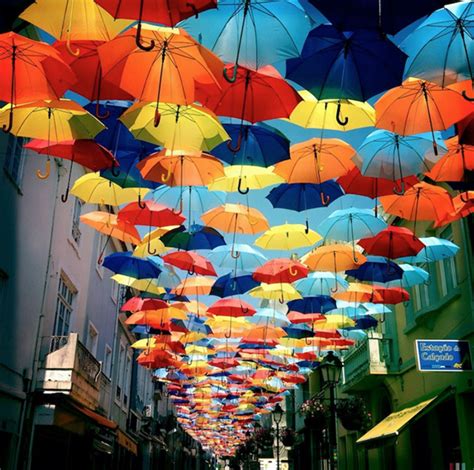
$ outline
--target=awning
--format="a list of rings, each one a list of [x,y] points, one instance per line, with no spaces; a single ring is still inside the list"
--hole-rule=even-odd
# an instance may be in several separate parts
[[[94,421],[98,424],[109,429],[114,430],[117,428],[117,423],[108,419],[94,411],[90,409],[75,402],[71,401],[70,403],[73,407],[86,416]]]
[[[383,440],[397,437],[412,421],[420,417],[437,405],[452,393],[452,389],[451,387],[444,392],[429,399],[423,401],[415,405],[390,414],[356,441],[357,444],[372,444],[377,440]]]
[[[138,455],[138,447],[136,442],[119,429],[118,428],[117,435],[117,441],[119,445],[120,445],[135,455]]]

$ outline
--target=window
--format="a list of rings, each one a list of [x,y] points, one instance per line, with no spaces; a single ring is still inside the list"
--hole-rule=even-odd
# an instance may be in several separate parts
[[[107,344],[106,343],[105,348],[103,366],[102,370],[104,374],[109,378],[111,378],[112,358],[112,348]]]
[[[89,322],[87,333],[86,344],[87,349],[96,357],[97,353],[98,340],[99,334],[97,329],[92,322]]]
[[[125,364],[125,344],[121,342],[119,352],[117,372],[117,377],[116,396],[116,400],[120,402],[122,394],[124,377],[123,370],[123,368]]]
[[[75,197],[74,203],[73,214],[71,234],[73,239],[76,244],[79,244],[81,236],[80,225],[80,219],[82,208],[83,202],[79,199]]]
[[[109,239],[100,233],[98,239],[97,251],[96,266],[96,270],[100,277],[103,278],[104,274],[104,269],[102,265],[103,259],[106,255],[106,243],[107,245]]]
[[[443,296],[445,296],[452,292],[454,288],[458,285],[458,280],[456,264],[455,257],[450,257],[440,261],[439,264],[441,287],[441,292]],[[441,238],[448,240],[452,242],[453,238],[452,227],[448,226],[440,235],[440,239]]]
[[[124,389],[123,404],[126,406],[130,405],[129,404],[129,393],[131,380],[132,364],[132,353],[128,352],[126,359],[126,366],[124,372],[125,383],[124,384]]]
[[[111,286],[111,298],[114,303],[117,304],[119,299],[119,284],[113,280],[111,280],[112,285]]]
[[[25,151],[22,145],[25,143],[26,139],[9,134],[5,152],[4,170],[18,187],[21,185],[24,163],[24,155]]]
[[[54,324],[53,332],[53,336],[58,337],[63,337],[68,336],[70,329],[70,323],[73,310],[73,305],[74,299],[77,294],[77,290],[63,274],[61,274],[59,281]],[[62,342],[56,342],[51,346],[52,350],[58,349]]]

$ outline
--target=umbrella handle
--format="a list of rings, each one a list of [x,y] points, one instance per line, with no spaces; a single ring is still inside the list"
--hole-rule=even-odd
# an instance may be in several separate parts
[[[13,124],[13,101],[10,105],[9,119],[8,124],[3,124],[2,129],[4,133],[8,133],[12,130]]]
[[[463,90],[462,93],[461,93],[464,99],[470,102],[473,102],[474,101],[474,97],[472,97],[468,96],[465,90]]]
[[[188,271],[188,275],[194,275],[195,273],[195,269],[193,265],[190,270],[189,268]]]
[[[298,270],[296,269],[292,269],[295,267],[291,266],[290,265],[289,271],[290,275],[294,277],[298,275]]]
[[[230,329],[228,334],[226,333],[224,333],[225,338],[227,339],[231,338],[232,334],[232,332]]]
[[[309,226],[309,222],[306,218],[305,225],[305,234],[309,234],[309,230],[310,230]]]
[[[332,293],[336,293],[338,291],[338,287],[337,280],[334,288],[332,287],[331,286],[330,290]]]
[[[71,46],[71,41],[70,34],[68,31],[68,34],[66,44],[67,51],[73,56],[78,57],[80,54],[80,49],[78,48],[75,50],[73,50]]]
[[[322,192],[320,192],[320,196],[323,206],[327,206],[329,204],[330,200],[330,196],[328,195],[326,195]]]
[[[150,243],[150,238],[147,243],[147,250],[148,254],[153,255],[154,255],[158,252],[157,251],[156,249],[153,249],[152,251]]]
[[[465,203],[467,203],[471,200],[467,197],[465,200],[463,196],[464,192],[460,192],[459,196],[461,201]],[[467,190],[466,193],[467,195]]]
[[[400,191],[399,191],[396,185],[393,187],[393,193],[397,194],[398,195],[404,195],[405,191],[405,183],[402,178],[400,186]]]
[[[249,192],[250,188],[248,186],[244,191],[242,188],[242,178],[239,178],[238,184],[238,188],[237,188],[239,193],[243,195],[247,194]]]
[[[103,115],[100,112],[100,106],[99,99],[97,99],[96,102],[96,107],[95,114],[98,119],[106,119],[110,117],[110,111],[106,109]]]
[[[232,245],[231,256],[234,259],[238,259],[240,256],[240,252],[238,251],[234,252],[234,248]]]
[[[168,182],[171,177],[171,169],[169,166],[166,174],[162,174],[161,177],[162,182],[164,183]]]
[[[111,172],[114,177],[118,177],[120,174],[120,169],[118,167],[117,162],[114,157],[113,163],[111,168]]]
[[[227,72],[228,70],[229,69],[225,68],[223,70],[223,75],[226,81],[230,83],[235,83],[237,78],[238,67],[238,63],[234,64],[232,75],[229,77]]]
[[[337,107],[336,116],[336,120],[338,124],[342,126],[346,126],[348,124],[349,120],[349,119],[347,116],[343,118],[342,119],[341,112],[341,103],[339,100]]]
[[[244,314],[248,313],[249,310],[248,307],[243,307],[241,304],[241,309],[242,313],[246,313]]]
[[[186,6],[191,8],[193,11],[194,15],[196,19],[199,17],[199,12],[195,5],[192,3],[187,1]]]
[[[144,209],[146,208],[146,204],[142,201],[140,192],[138,195],[138,207],[139,205],[140,209]]]
[[[284,304],[285,302],[285,298],[284,300],[283,294],[278,300],[280,304]]]
[[[43,179],[41,180],[47,179],[50,175],[51,165],[50,158],[48,158],[46,162],[45,172],[43,174],[40,169],[36,171],[36,175],[38,179]]]
[[[181,196],[180,198],[179,205],[179,210],[177,211],[173,208],[170,210],[176,215],[181,215],[183,211],[183,200]]]
[[[310,346],[312,344],[310,340],[309,342],[307,337],[305,337],[304,340],[306,345]]]
[[[150,51],[154,49],[156,44],[154,39],[151,39],[150,44],[146,45],[142,42],[141,37],[142,25],[141,16],[140,14],[140,19],[137,25],[137,29],[135,39],[136,46],[140,49],[144,51]],[[142,12],[143,6],[143,0],[142,0],[140,6],[140,12]]]
[[[234,148],[232,145],[232,140],[229,140],[227,143],[227,147],[231,152],[236,153],[240,151],[241,148],[242,134],[240,130],[239,133],[236,146]]]

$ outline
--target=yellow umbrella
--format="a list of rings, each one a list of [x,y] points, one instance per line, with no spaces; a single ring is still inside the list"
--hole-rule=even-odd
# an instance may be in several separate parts
[[[88,173],[76,180],[71,190],[72,194],[87,203],[100,204],[105,204],[115,206],[122,205],[137,200],[139,196],[143,196],[150,190],[146,188],[123,188],[109,180],[105,178],[101,177],[99,173]]]
[[[337,99],[317,100],[312,94],[305,90],[298,92],[304,98],[296,107],[290,115],[289,121],[297,125],[307,128],[325,129],[341,131],[345,131],[367,127],[373,127],[375,124],[375,110],[371,105],[366,102],[344,99]]]
[[[352,245],[342,244],[332,244],[319,247],[309,252],[301,258],[301,262],[307,266],[311,271],[331,271],[336,273],[341,271],[345,271],[351,269],[357,269],[358,267],[366,262],[366,257],[360,253],[357,253],[357,261],[354,261],[354,250]]]
[[[150,252],[156,255],[163,254],[168,250],[160,239],[159,237],[155,237],[150,242],[146,241],[143,242],[138,245],[133,252],[133,255],[138,257],[145,258],[149,256]]]
[[[348,317],[344,315],[336,314],[327,314],[324,322],[318,322],[317,329],[320,330],[331,330],[340,328],[351,327],[355,326],[355,321]]]
[[[195,105],[178,105],[167,103],[159,103],[159,110],[160,118],[159,123],[155,122],[156,103],[151,103],[137,102],[119,118],[129,129],[137,139],[164,146],[172,151],[178,149],[192,151],[204,150],[209,151],[221,143],[230,139],[227,133],[218,120],[215,114],[206,108]]]
[[[137,349],[154,349],[157,344],[155,338],[151,337],[152,338],[145,338],[134,342],[131,346],[132,348]]]
[[[285,182],[284,178],[278,175],[273,172],[274,167],[262,167],[246,165],[234,165],[229,166],[224,169],[225,176],[217,178],[208,185],[209,190],[217,191],[217,190],[229,192],[238,192],[245,195],[251,189],[261,189],[271,185],[279,184]]]
[[[350,283],[346,291],[334,293],[332,297],[338,300],[343,300],[348,302],[352,302],[356,303],[361,302],[370,302],[373,300],[374,292],[374,286],[367,284],[357,283],[353,282],[355,283]]]
[[[285,250],[291,250],[316,244],[322,237],[314,231],[309,229],[304,224],[282,224],[284,225],[274,226],[268,230],[255,241],[255,245],[256,245],[264,249]]]
[[[253,297],[262,298],[272,300],[277,300],[281,303],[284,303],[288,301],[302,298],[301,294],[289,283],[279,283],[271,284],[261,283],[261,285],[253,288],[247,293]]]
[[[59,40],[66,40],[70,49],[70,40],[92,40],[109,41],[134,22],[127,20],[116,20],[93,0],[37,0],[21,14],[20,18],[34,24]],[[69,51],[75,55],[79,55],[80,51]]]
[[[134,288],[135,289],[146,292],[159,295],[166,292],[164,288],[156,284],[156,279],[137,279],[132,277],[119,274],[115,274],[110,278],[119,284]]]

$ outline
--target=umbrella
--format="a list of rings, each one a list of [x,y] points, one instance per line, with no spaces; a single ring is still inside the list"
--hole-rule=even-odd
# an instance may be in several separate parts
[[[286,77],[302,86],[309,91],[318,99],[326,99],[343,98],[364,101],[381,92],[400,84],[402,80],[404,67],[407,56],[391,41],[385,36],[376,31],[359,29],[355,30],[341,31],[331,25],[321,25],[311,31],[304,45],[301,57],[287,60]],[[341,123],[345,121],[340,115],[341,107],[337,106],[337,115]]]
[[[266,187],[284,182],[283,178],[273,172],[274,167],[269,168],[256,166],[242,165],[227,166],[224,170],[224,176],[215,178],[208,186],[211,191],[218,190],[229,192],[238,192],[241,194],[247,194],[250,189],[261,189]]]
[[[311,23],[310,19],[299,5],[279,0],[264,3],[260,2],[221,0],[218,9],[205,11],[197,18],[187,19],[179,25],[185,29],[194,37],[199,37],[203,45],[209,48],[221,58],[225,63],[235,63],[235,69],[227,69],[226,79],[231,81],[236,78],[238,64],[254,69],[258,69],[263,65],[274,63],[290,57],[299,56],[307,35],[311,28]]]
[[[290,338],[294,338],[298,339],[312,337],[314,336],[314,332],[310,326],[303,323],[298,324],[292,324],[291,326],[283,327],[283,329],[286,333],[286,337]]]
[[[173,26],[180,21],[194,15],[197,15],[204,10],[216,7],[217,0],[194,0],[186,2],[174,2],[170,4],[165,0],[97,0],[96,2],[111,14],[114,18],[137,19],[138,23],[136,35],[136,42],[137,46],[146,51],[152,50],[155,46],[154,42],[148,45],[144,45],[142,39],[142,21],[158,23],[170,26]]]
[[[428,284],[430,275],[427,271],[419,267],[408,264],[400,264],[399,266],[403,272],[401,280],[396,281],[388,282],[388,286],[394,286],[398,283],[404,288],[410,288],[420,284]]]
[[[154,102],[155,111],[154,116],[154,126],[158,127],[160,119],[160,102],[187,105],[202,99],[196,95],[197,83],[203,86],[211,92],[216,92],[221,88],[214,73],[220,73],[223,65],[221,61],[197,42],[186,31],[176,28],[169,28],[147,25],[144,29],[129,30],[99,48],[99,53],[105,78],[129,93],[136,98],[143,101]],[[143,53],[143,47],[148,50],[148,54]],[[151,46],[144,46],[145,40]],[[142,36],[138,42],[137,36]],[[137,74],[137,69],[142,72]]]
[[[439,132],[434,133],[435,145],[438,150],[435,156],[433,152],[433,142],[429,134],[425,134],[406,136],[401,136],[385,130],[377,130],[368,135],[356,152],[361,161],[361,173],[366,176],[395,180],[400,180],[401,190],[394,186],[394,193],[403,194],[405,190],[404,177],[429,171],[436,163],[441,155],[447,150]]]
[[[136,278],[120,274],[116,274],[110,278],[119,284],[134,288],[136,290],[145,292],[149,294],[160,295],[165,293],[165,289],[157,284],[157,279],[136,279]]]
[[[7,133],[12,129],[14,104],[50,99],[59,99],[67,89],[71,87],[75,80],[74,74],[54,48],[47,44],[24,37],[13,32],[0,34],[0,100],[10,103],[10,120],[2,127]]]
[[[159,299],[140,297],[131,297],[121,308],[120,311],[129,311],[133,312],[147,310],[156,310],[163,309],[168,307],[168,303],[164,301]]]
[[[378,286],[374,288],[373,303],[391,304],[392,305],[404,302],[408,302],[410,299],[410,295],[405,289],[398,287],[378,287]]]
[[[287,250],[292,250],[298,248],[314,245],[322,239],[319,234],[302,224],[284,224],[282,225],[272,227],[254,241],[255,245],[264,249]]]
[[[305,255],[301,258],[301,262],[305,264],[311,271],[331,271],[335,273],[348,270],[349,269],[355,269],[366,262],[366,257],[360,253],[356,253],[357,260],[355,260],[352,246],[344,244],[331,244],[318,247]]]
[[[349,30],[361,28],[371,29],[385,33],[394,34],[416,20],[430,13],[437,8],[441,8],[446,2],[446,0],[418,0],[414,2],[395,0],[362,0],[347,2],[343,0],[336,0],[330,2],[326,0],[311,0],[311,3],[327,18],[337,27],[343,30]]]
[[[312,313],[326,313],[336,308],[336,301],[331,297],[327,295],[319,295],[315,296],[305,296],[304,298],[288,302],[288,310],[295,312],[300,312],[305,314]]]
[[[316,128],[314,129],[345,131],[367,127],[373,127],[375,124],[375,110],[370,104],[354,100],[344,99],[330,99],[318,100],[310,93],[305,90],[299,92],[303,99],[296,107],[290,115],[290,122],[306,128]]]
[[[408,78],[403,84],[386,92],[375,104],[377,118],[376,127],[387,129],[401,135],[409,135],[431,131],[434,154],[439,155],[434,130],[445,130],[468,115],[473,111],[473,104],[465,100],[458,92],[421,79],[413,78]]]
[[[215,295],[221,297],[226,297],[244,294],[255,287],[256,287],[260,284],[250,275],[240,275],[238,276],[228,273],[216,279],[210,292],[211,295]]]
[[[389,226],[373,237],[361,239],[358,243],[368,254],[373,255],[382,256],[390,259],[394,259],[409,256],[415,256],[425,245],[408,228],[395,226]]]
[[[253,297],[266,299],[275,301],[278,300],[282,304],[288,301],[303,298],[300,294],[291,284],[287,283],[280,283],[270,284],[262,283],[262,284],[250,290],[248,294]]]
[[[415,185],[404,193],[404,195],[398,195],[384,196],[380,198],[385,212],[401,217],[408,220],[413,220],[415,224],[413,232],[416,234],[416,223],[420,220],[433,221],[442,220],[445,216],[454,211],[454,206],[448,192],[444,189],[424,182],[420,182]]]
[[[167,251],[167,249],[160,239],[160,234],[167,231],[169,229],[167,228],[159,228],[145,234],[141,242],[137,246],[134,250],[133,255],[139,257],[147,257],[150,255],[154,255],[161,254]]]
[[[163,227],[180,225],[185,219],[182,215],[177,214],[167,207],[153,201],[147,200],[142,203],[140,202],[133,202],[120,209],[118,216],[119,220],[125,220],[135,225],[148,226],[151,230],[151,227]]]
[[[76,180],[71,190],[71,194],[79,198],[88,203],[97,204],[105,204],[115,206],[126,204],[138,199],[141,195],[145,195],[149,189],[131,188],[122,188],[116,184],[102,177],[96,173],[87,173]]]
[[[120,252],[116,253],[113,253],[105,257],[102,265],[115,273],[131,277],[137,279],[154,278],[158,277],[161,272],[160,268],[156,264],[149,260],[145,260],[141,258],[134,257],[131,252]]]
[[[184,105],[159,102],[158,109],[160,119],[157,127],[155,123],[156,103],[136,103],[123,114],[120,119],[129,129],[137,139],[163,146],[171,150],[209,151],[221,143],[229,139],[229,137],[213,113],[205,108],[195,105]]]
[[[307,141],[291,146],[290,159],[279,163],[275,166],[275,173],[281,176],[289,183],[313,183],[320,184],[325,181],[344,175],[354,167],[352,159],[355,153],[354,149],[350,145],[339,139],[318,139],[314,138]],[[327,205],[329,202],[328,198],[324,199],[321,192],[321,198],[323,205]]]
[[[456,255],[459,250],[459,247],[451,241],[434,237],[420,237],[420,241],[425,245],[415,256],[403,257],[398,260],[410,263],[426,263],[433,262],[452,257]]]
[[[176,293],[180,295],[197,295],[195,296],[204,295],[208,295],[215,281],[213,278],[209,278],[202,276],[196,276],[194,277],[186,277],[177,287],[172,290],[172,293]]]
[[[324,321],[326,317],[319,313],[303,313],[295,311],[290,310],[287,316],[291,323],[296,324],[306,323],[315,324],[313,323]],[[312,335],[313,336],[315,332],[311,329]],[[298,300],[289,302],[289,303],[293,302],[297,302]]]
[[[284,314],[270,308],[263,308],[258,310],[253,316],[249,317],[248,321],[259,326],[269,326],[278,327],[287,326],[291,323],[289,318]]]
[[[308,269],[301,263],[295,260],[284,258],[276,258],[267,262],[255,270],[252,277],[259,282],[270,284],[275,283],[291,283],[308,275]]]
[[[163,261],[188,272],[189,276],[195,274],[216,276],[217,275],[211,263],[204,257],[192,251],[176,251],[162,256]]]
[[[224,268],[230,268],[244,270],[253,270],[258,267],[263,265],[267,259],[266,257],[254,248],[248,245],[235,243],[233,247],[228,245],[215,248],[209,255],[209,257],[215,265]]]
[[[212,150],[212,154],[230,165],[247,165],[268,167],[287,159],[289,155],[289,142],[287,138],[278,131],[267,126],[260,125],[232,124],[224,124],[224,128],[229,135],[232,142],[237,142],[241,136],[240,148],[236,151],[230,149],[227,143],[220,144]]]
[[[322,296],[320,295],[328,296],[337,290],[346,290],[349,284],[339,275],[328,272],[315,272],[309,274],[307,278],[298,280],[295,284],[296,289],[305,297],[310,296]]]
[[[384,283],[401,279],[403,275],[403,270],[395,263],[386,258],[379,256],[369,256],[364,264],[355,269],[346,270],[346,274],[360,281],[366,281]]]
[[[238,299],[220,299],[214,303],[207,309],[207,313],[211,314],[215,316],[229,316],[234,317],[251,316],[256,313],[256,310],[248,303]]]
[[[96,40],[109,41],[133,22],[126,20],[116,20],[93,0],[77,0],[73,2],[65,1],[58,2],[54,0],[37,0],[23,12],[19,17],[42,29],[57,39],[65,40],[70,47],[71,40]],[[73,51],[69,46],[69,52],[74,55],[78,55],[82,52],[78,50]]]
[[[183,226],[178,227],[167,232],[161,237],[161,240],[165,246],[176,248],[180,250],[211,250],[217,247],[227,245],[222,235],[216,230],[210,227],[194,224],[189,227],[187,232]]]
[[[375,299],[380,300],[380,296],[375,293],[375,286],[359,283],[353,282],[348,285],[346,290],[342,292],[340,291],[333,294],[333,298],[337,299],[337,301],[345,301],[354,305],[365,302],[375,302]]]
[[[464,78],[473,80],[474,78],[471,61],[472,59],[474,26],[473,28],[474,11],[470,2],[460,2],[452,5],[448,5],[434,12],[415,29],[402,43],[401,47],[409,56],[406,66],[405,75],[427,79],[442,86],[448,85],[452,80],[457,81]]]

